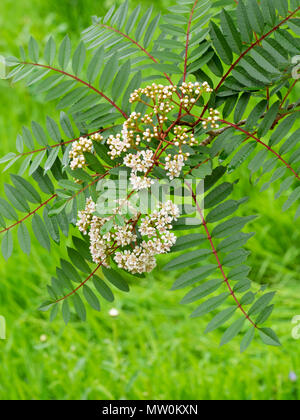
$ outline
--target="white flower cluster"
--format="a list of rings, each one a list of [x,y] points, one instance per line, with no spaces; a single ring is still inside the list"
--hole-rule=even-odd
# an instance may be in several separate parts
[[[83,168],[86,164],[85,158],[84,155],[85,152],[90,152],[92,151],[93,143],[92,141],[99,141],[103,140],[103,137],[98,133],[96,133],[89,138],[87,137],[80,137],[78,141],[73,142],[71,151],[69,153],[69,158],[71,159],[70,166],[72,170],[79,168]]]
[[[209,112],[210,116],[204,121],[202,123],[204,129],[207,129],[210,124],[211,129],[212,128],[219,128],[219,124],[217,122],[220,118],[220,112],[211,108],[210,108]]]
[[[124,226],[113,224],[108,232],[103,231],[104,225],[114,217],[106,217],[102,218],[95,215],[96,205],[90,197],[86,202],[85,210],[79,212],[77,225],[80,231],[85,235],[89,234],[90,242],[90,251],[94,262],[98,264],[102,262],[105,267],[109,267],[109,256],[115,246],[123,247],[128,245],[137,240],[137,238],[130,224],[124,224]],[[115,213],[120,213],[120,205],[116,209]],[[137,214],[131,220],[133,223],[137,218]]]
[[[140,225],[138,227],[139,216],[136,214],[126,223],[122,226],[116,224],[112,224],[108,232],[104,228],[110,218],[102,218],[94,215],[96,206],[90,197],[86,202],[85,210],[79,212],[77,225],[82,233],[89,236],[90,240],[90,250],[93,261],[97,264],[102,263],[105,267],[109,268],[109,258],[115,251],[114,259],[118,266],[132,273],[142,273],[151,271],[156,265],[155,256],[161,254],[169,252],[171,248],[176,242],[176,236],[170,231],[172,224],[180,215],[178,207],[170,201],[160,205],[153,213],[141,220]],[[137,229],[142,238],[140,244],[137,244]],[[118,206],[115,213],[119,213],[119,208]],[[120,251],[115,252],[116,248],[120,248]],[[131,246],[131,249],[122,249]]]
[[[174,155],[173,157],[169,154],[165,159],[165,170],[167,171],[167,175],[172,181],[175,177],[179,177],[182,169],[184,167],[184,163],[188,158],[191,155],[188,153],[179,153],[178,155]]]
[[[114,259],[120,268],[124,269],[134,274],[139,273],[139,274],[152,271],[156,264],[155,256],[161,254],[169,252],[171,248],[176,242],[176,237],[170,230],[172,227],[172,223],[179,215],[179,208],[170,201],[163,204],[151,214],[142,220],[139,229],[139,233],[144,237],[146,236],[149,240],[143,239],[141,243],[137,245],[131,250],[127,250],[116,253]]]
[[[130,180],[134,190],[138,191],[146,188],[150,188],[154,181],[146,176],[140,176],[136,173],[141,172],[145,174],[154,166],[154,154],[152,150],[144,150],[137,152],[137,154],[129,154],[124,158],[123,163],[128,167],[132,169]]]

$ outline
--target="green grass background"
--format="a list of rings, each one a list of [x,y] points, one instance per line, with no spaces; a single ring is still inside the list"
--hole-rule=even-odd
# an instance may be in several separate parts
[[[35,310],[46,296],[46,284],[55,270],[61,251],[53,246],[51,256],[35,242],[30,257],[25,257],[17,247],[8,263],[0,257],[0,314],[7,319],[7,339],[0,342],[0,399],[299,399],[299,382],[289,380],[289,372],[295,372],[300,378],[300,342],[291,338],[291,319],[300,313],[299,255],[300,243],[299,222],[293,223],[293,212],[281,214],[281,202],[273,201],[274,189],[262,194],[248,182],[249,174],[245,166],[238,175],[241,179],[238,189],[238,196],[249,195],[250,201],[244,210],[245,214],[261,214],[255,225],[258,234],[248,243],[252,254],[250,261],[253,266],[252,278],[277,290],[276,309],[272,318],[272,323],[283,344],[282,348],[268,348],[257,341],[246,354],[239,355],[239,339],[223,348],[218,348],[222,331],[204,335],[205,326],[209,318],[189,320],[191,308],[178,305],[183,293],[169,292],[174,278],[163,273],[161,259],[157,270],[143,280],[136,280],[129,295],[116,293],[117,300],[112,304],[102,303],[102,312],[88,311],[88,323],[76,322],[66,327],[60,318],[49,324],[48,316]],[[0,5],[0,53],[17,54],[18,45],[27,43],[30,33],[41,43],[51,33],[59,40],[69,31],[73,40],[78,39],[81,30],[89,25],[91,14],[101,15],[113,1],[85,0],[33,0],[26,2],[19,0],[1,0]],[[22,125],[29,125],[32,119],[43,123],[47,114],[57,116],[54,104],[44,104],[39,98],[33,97],[21,84],[11,87],[6,81],[0,81],[0,155],[15,150],[15,138]],[[120,316],[112,319],[107,312],[113,307],[119,308]],[[169,6],[173,1],[155,1],[155,7]],[[1,193],[3,193],[3,182],[8,180],[8,174],[1,174]],[[152,2],[143,0],[144,7]],[[131,0],[132,7],[136,5],[136,0]],[[46,342],[40,339],[46,334]],[[299,95],[299,91],[294,93],[295,98]]]

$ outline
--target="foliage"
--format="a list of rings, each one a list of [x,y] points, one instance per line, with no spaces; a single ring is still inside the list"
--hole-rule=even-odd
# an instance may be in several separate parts
[[[184,297],[182,303],[203,302],[192,312],[192,318],[215,312],[205,331],[209,332],[232,320],[220,343],[226,343],[243,331],[240,350],[245,351],[253,339],[255,329],[264,343],[278,346],[280,341],[271,329],[263,326],[272,313],[274,293],[262,289],[256,294],[251,289],[252,284],[248,277],[251,268],[245,264],[249,253],[243,248],[252,235],[240,232],[254,217],[237,217],[233,214],[247,199],[228,199],[238,182],[229,183],[224,178],[251,158],[248,168],[255,183],[267,174],[271,178],[263,185],[263,191],[276,181],[280,186],[276,199],[288,190],[289,196],[282,210],[296,206],[296,218],[300,216],[299,156],[298,135],[300,130],[292,131],[297,121],[299,103],[289,103],[289,96],[298,81],[292,78],[293,56],[299,54],[299,1],[249,1],[228,2],[228,7],[220,11],[219,2],[182,0],[164,16],[152,16],[152,7],[142,14],[139,6],[128,16],[128,2],[123,3],[116,11],[113,6],[104,18],[93,17],[93,24],[82,33],[82,41],[72,50],[70,37],[66,36],[59,47],[50,36],[42,53],[35,39],[30,37],[27,54],[21,47],[20,58],[8,57],[5,63],[12,68],[6,78],[15,82],[22,80],[37,94],[45,93],[45,101],[57,101],[57,109],[60,113],[59,122],[48,116],[44,126],[34,120],[30,128],[23,127],[16,141],[17,153],[10,153],[1,159],[6,171],[16,162],[23,159],[18,175],[11,175],[12,184],[5,184],[6,199],[0,199],[0,223],[3,228],[2,253],[7,260],[13,253],[12,227],[17,227],[21,249],[30,254],[30,236],[26,224],[31,221],[33,232],[42,247],[50,250],[51,240],[60,245],[60,232],[67,237],[77,219],[77,212],[84,209],[86,198],[99,199],[98,180],[104,178],[116,179],[116,167],[125,166],[122,160],[112,161],[108,154],[107,140],[109,135],[116,135],[133,111],[145,113],[149,104],[144,96],[137,104],[128,102],[134,90],[153,82],[179,86],[192,79],[201,85],[206,81],[214,88],[211,94],[197,97],[195,103],[187,105],[173,101],[178,108],[164,123],[161,141],[142,142],[140,150],[148,149],[163,156],[166,150],[173,156],[179,151],[170,133],[175,126],[188,127],[198,144],[183,148],[184,153],[189,153],[179,179],[190,192],[202,225],[196,232],[192,219],[188,225],[184,214],[174,225],[174,231],[193,229],[193,233],[179,237],[171,252],[185,252],[167,263],[165,270],[192,268],[180,274],[173,286],[173,290],[196,285]],[[66,324],[70,319],[70,301],[80,319],[86,319],[84,300],[95,309],[101,309],[96,292],[106,299],[113,299],[109,284],[127,292],[126,274],[117,269],[103,269],[102,280],[96,274],[103,262],[93,267],[86,237],[72,236],[73,246],[68,248],[69,261],[63,259],[48,287],[49,299],[41,306],[41,310],[51,309],[51,320],[56,316],[60,306]],[[94,139],[92,153],[84,154],[86,167],[72,171],[69,166],[69,154],[75,142],[81,137]],[[204,178],[204,207],[209,211],[205,217],[192,180]],[[211,126],[207,111],[212,108],[222,113],[218,118],[221,128]],[[161,177],[161,171],[151,169],[150,177]],[[180,102],[184,93],[179,88],[174,90]],[[104,138],[102,143],[96,142],[95,134],[101,133]],[[32,184],[24,179],[26,170],[33,180]],[[228,306],[215,313],[225,302]],[[214,86],[215,76],[221,80]],[[80,271],[87,275],[83,281]]]

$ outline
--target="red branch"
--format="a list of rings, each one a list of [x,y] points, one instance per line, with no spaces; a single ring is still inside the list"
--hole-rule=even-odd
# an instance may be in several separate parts
[[[225,120],[220,120],[221,122],[233,127],[242,132],[246,134],[250,137],[254,139],[256,142],[260,144],[266,148],[277,157],[280,161],[284,163],[284,164],[294,175],[298,180],[300,180],[300,176],[296,172],[278,153],[265,143],[253,134],[250,133],[239,126],[233,123],[229,122]]]
[[[183,78],[183,82],[185,82],[187,73],[187,69],[188,51],[189,44],[190,32],[191,26],[195,8],[196,8],[198,1],[199,0],[195,0],[194,4],[191,11],[189,20],[188,25],[186,39],[185,54],[184,71]]]
[[[238,307],[244,315],[249,322],[256,328],[258,328],[254,321],[252,320],[243,308],[235,294],[229,282],[229,280],[225,273],[219,257],[216,249],[213,242],[202,211],[198,203],[196,196],[193,191],[191,185],[187,182],[185,182],[185,183],[189,189],[192,195],[193,200],[197,206],[197,210],[201,218],[203,226],[204,226],[206,233],[208,241],[209,240],[212,251],[216,259],[219,270],[220,270],[226,284],[231,295],[235,301]]]
[[[28,218],[33,215],[40,209],[46,205],[52,200],[56,197],[57,197],[57,194],[54,194],[46,201],[39,205],[36,209],[29,213],[22,219],[18,221],[12,225],[5,229],[1,231],[0,230],[0,234],[3,233],[4,233],[16,226],[22,223]]]
[[[40,64],[38,63],[24,62],[20,64],[28,65],[37,66],[37,67],[46,68],[51,70],[65,75],[83,84],[101,96],[106,100],[120,112],[125,119],[129,119],[126,113],[120,109],[116,103],[109,98],[101,91],[97,89],[90,84],[84,81],[76,76],[59,69],[55,68],[51,66]]]
[[[227,72],[223,77],[219,83],[215,90],[215,92],[217,92],[234,69],[237,65],[254,47],[258,45],[265,39],[278,29],[291,18],[300,10],[299,6],[295,11],[290,13],[289,16],[282,21],[276,26],[266,34],[261,37],[261,38],[257,39],[255,43],[251,44],[251,46],[241,54],[239,58],[233,63]],[[202,118],[208,107],[208,103],[207,103],[204,108],[202,113],[201,116]]]
[[[111,30],[117,33],[125,38],[135,45],[151,59],[154,63],[158,64],[158,62],[155,58],[155,57],[150,54],[145,48],[136,41],[126,34],[117,29],[114,28],[108,25],[102,24],[100,24],[100,26],[109,30]],[[172,81],[169,76],[165,73],[163,73],[166,78],[173,87],[174,85]]]
[[[282,21],[276,26],[266,34],[261,37],[246,50],[242,53],[240,57],[233,63],[226,74],[225,74],[216,88],[216,91],[220,90],[219,89],[232,71],[237,65],[244,57],[246,55],[256,46],[258,45],[265,39],[278,29],[291,18],[300,10],[299,6],[294,12],[290,13],[290,15]]]
[[[64,300],[77,292],[84,284],[88,282],[98,270],[102,265],[104,263],[102,262],[98,264],[98,265],[95,269],[80,285],[75,289],[68,294],[56,301],[54,302],[57,303],[58,303]]]
[[[114,127],[112,126],[107,128],[98,130],[94,132],[86,134],[74,139],[72,139],[68,141],[63,142],[52,145],[50,145],[50,148],[54,148],[69,144],[78,140],[82,137],[86,138],[87,137],[91,136],[97,133],[101,133],[110,129]],[[46,147],[36,150],[23,153],[17,156],[24,156],[40,152],[47,150],[47,147]]]

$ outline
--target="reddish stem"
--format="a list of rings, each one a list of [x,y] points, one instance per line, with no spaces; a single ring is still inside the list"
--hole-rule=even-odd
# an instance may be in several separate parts
[[[191,192],[194,203],[196,204],[197,210],[201,218],[203,226],[204,226],[206,233],[208,241],[209,240],[212,251],[216,259],[219,270],[220,270],[226,284],[231,295],[235,301],[238,307],[244,315],[249,322],[256,328],[258,328],[254,321],[252,320],[243,308],[235,294],[229,282],[229,280],[225,273],[219,257],[216,249],[213,242],[202,211],[198,203],[196,196],[193,191],[191,185],[187,182],[185,182],[190,191]]]
[[[106,100],[120,112],[125,119],[129,119],[126,113],[120,109],[116,103],[109,98],[101,91],[97,89],[90,84],[84,81],[76,76],[59,69],[50,66],[37,63],[28,62],[24,62],[20,64],[28,65],[37,66],[37,67],[46,68],[51,70],[65,75],[83,84],[101,96]]]
[[[274,32],[278,29],[291,18],[300,10],[300,6],[293,12],[291,12],[289,16],[282,21],[266,34],[261,37],[246,50],[242,53],[238,59],[232,64],[227,72],[223,77],[219,83],[215,90],[215,92],[217,92],[234,69],[237,65],[254,47],[258,45],[265,39]],[[208,107],[208,103],[207,103],[204,108],[202,113],[201,116],[202,118]]]
[[[281,157],[278,153],[265,143],[253,134],[250,133],[239,126],[233,123],[229,122],[225,120],[219,120],[223,123],[229,125],[246,134],[250,137],[254,139],[256,142],[260,144],[266,148],[277,157],[280,161],[284,163],[284,164],[294,175],[299,181],[300,179],[300,177],[292,167]]]
[[[186,39],[185,54],[184,71],[183,78],[183,82],[185,82],[187,73],[187,69],[188,51],[189,43],[190,31],[193,17],[195,8],[196,8],[198,1],[199,0],[195,0],[191,11],[189,20],[188,25]]]
[[[36,209],[29,213],[22,219],[18,221],[12,225],[5,229],[1,231],[0,230],[0,234],[3,233],[7,232],[9,230],[25,221],[28,218],[33,215],[40,209],[46,205],[52,200],[56,197],[57,197],[57,194],[54,194],[46,201],[39,205]]]
[[[67,141],[59,143],[52,145],[49,146],[52,148],[54,148],[69,144],[76,141],[80,139],[80,137],[84,137],[85,138],[93,135],[97,133],[101,133],[110,129],[114,127],[112,126],[107,128],[98,130],[94,132],[86,134],[74,139]],[[40,152],[47,150],[47,147],[46,147],[36,150],[23,153],[22,153],[18,156],[24,156]]]

